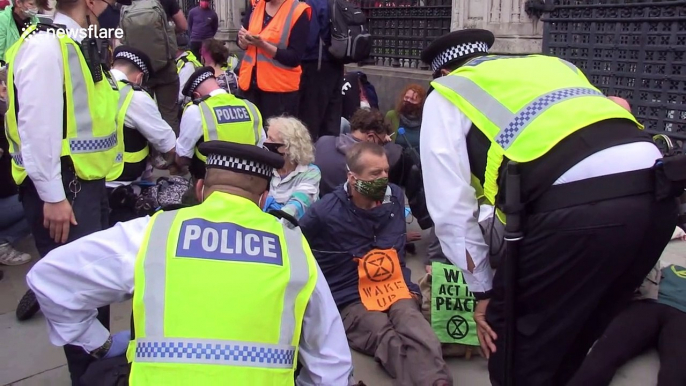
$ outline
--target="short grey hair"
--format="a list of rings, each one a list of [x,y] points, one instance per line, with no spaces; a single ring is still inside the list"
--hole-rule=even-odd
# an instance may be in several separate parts
[[[268,130],[278,130],[280,136],[285,146],[287,154],[286,155],[292,163],[299,165],[308,165],[314,162],[314,148],[311,137],[308,130],[302,122],[296,118],[292,117],[274,117],[267,120]]]
[[[346,153],[346,162],[348,169],[354,173],[361,174],[364,170],[364,165],[361,165],[360,160],[363,154],[368,153],[378,156],[386,156],[385,150],[382,146],[372,142],[360,142],[351,146]]]

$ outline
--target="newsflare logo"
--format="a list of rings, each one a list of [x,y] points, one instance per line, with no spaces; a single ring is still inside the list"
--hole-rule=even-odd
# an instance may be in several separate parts
[[[124,35],[122,28],[106,29],[102,29],[95,25],[90,25],[86,28],[71,29],[63,28],[53,28],[41,31],[43,32],[54,35],[59,38],[65,37],[66,36],[78,41],[88,38],[103,39],[122,39]],[[25,41],[29,39],[34,35],[33,33],[25,37]]]

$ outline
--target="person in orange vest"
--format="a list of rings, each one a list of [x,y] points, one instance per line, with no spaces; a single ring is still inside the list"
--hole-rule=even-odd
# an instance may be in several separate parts
[[[243,20],[243,26],[239,32],[237,42],[238,46],[245,51],[239,72],[239,88],[243,96],[257,106],[265,120],[273,116],[286,115],[297,116],[298,110],[300,81],[302,72],[301,61],[306,49],[310,25],[311,9],[306,3],[295,0],[253,0],[252,10],[246,13]]]

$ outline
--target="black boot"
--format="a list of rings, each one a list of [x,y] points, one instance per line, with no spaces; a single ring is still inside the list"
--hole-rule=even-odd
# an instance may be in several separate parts
[[[32,290],[28,290],[22,298],[19,303],[16,312],[16,316],[19,321],[24,321],[29,319],[35,315],[39,311],[40,307],[38,303],[35,295]]]

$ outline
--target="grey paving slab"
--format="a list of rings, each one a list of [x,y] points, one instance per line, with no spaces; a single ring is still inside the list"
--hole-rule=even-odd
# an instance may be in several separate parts
[[[16,304],[26,289],[24,276],[32,264],[17,267],[1,267],[5,272],[5,279],[0,281],[0,326],[0,385],[25,386],[69,386],[69,378],[61,348],[50,345],[43,317],[39,314],[30,321],[22,323],[17,322],[14,315]],[[655,352],[650,352],[633,360],[620,370],[613,381],[612,386],[655,386],[659,361]],[[464,359],[448,359],[448,363],[457,385],[480,386],[489,385],[486,360],[476,357],[468,361]],[[357,353],[353,353],[356,377],[370,386],[393,386],[392,380],[370,357]],[[130,302],[112,305],[112,331],[118,331],[128,328],[130,315]],[[686,242],[674,241],[667,246],[662,259],[668,263],[675,263],[686,266]],[[419,279],[424,273],[421,257],[426,253],[427,244],[425,239],[417,242],[417,255],[408,255],[408,265],[413,271],[413,279]],[[30,251],[37,257],[30,238],[19,245],[22,250]],[[424,238],[428,237],[428,232],[423,232]],[[414,223],[411,228],[416,229]]]

